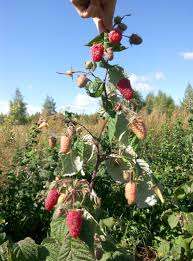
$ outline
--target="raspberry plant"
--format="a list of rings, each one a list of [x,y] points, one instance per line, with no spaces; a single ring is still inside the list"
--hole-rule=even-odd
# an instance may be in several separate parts
[[[96,260],[133,260],[127,249],[117,246],[113,238],[106,232],[106,228],[110,228],[115,223],[112,217],[101,219],[101,199],[96,195],[97,188],[95,184],[96,177],[105,172],[116,183],[125,186],[125,204],[129,210],[130,205],[135,204],[140,208],[155,206],[158,200],[165,202],[155,178],[147,162],[140,158],[135,151],[138,141],[146,138],[147,130],[140,113],[134,111],[135,105],[133,101],[135,94],[130,82],[129,77],[121,66],[113,63],[114,55],[129,48],[122,44],[124,39],[131,45],[138,45],[142,43],[142,38],[136,34],[124,35],[127,28],[123,21],[126,16],[122,17],[115,17],[112,32],[105,32],[99,35],[87,44],[90,49],[91,60],[85,62],[85,68],[82,72],[71,69],[62,74],[76,79],[77,86],[84,89],[89,96],[101,100],[101,108],[98,115],[102,122],[100,131],[97,135],[79,122],[74,115],[69,113],[65,113],[65,132],[61,137],[59,154],[60,162],[54,173],[55,179],[51,184],[45,184],[49,191],[45,193],[45,211],[53,211],[53,215],[49,237],[44,240],[40,246],[36,245],[34,241],[28,238],[17,243],[16,247],[10,250],[6,241],[3,246],[13,260],[85,260],[89,261]],[[53,138],[48,140],[51,148],[55,147],[56,142]],[[40,124],[40,129],[48,125],[44,122]]]

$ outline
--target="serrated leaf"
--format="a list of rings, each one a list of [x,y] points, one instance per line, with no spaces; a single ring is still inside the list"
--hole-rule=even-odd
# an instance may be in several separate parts
[[[8,260],[12,261],[13,259],[12,247],[10,243],[8,242],[10,241],[8,241],[4,242],[4,243],[0,245],[0,261],[8,261]]]
[[[116,52],[120,52],[125,50],[129,48],[124,46],[121,44],[117,45],[113,45],[112,48],[113,46],[113,51]]]
[[[47,249],[49,253],[46,259],[46,261],[55,261],[59,260],[57,259],[60,248],[60,244],[59,243],[56,239],[52,238],[48,238],[46,239],[42,242],[42,246],[46,247],[46,249]]]
[[[87,217],[84,217],[83,225],[82,226],[81,230],[80,239],[85,242],[88,246],[91,252],[94,253],[94,236],[96,229],[96,223],[93,222],[93,220]]]
[[[67,235],[68,234],[68,230],[66,224],[66,220],[63,216],[58,218],[57,219],[52,221],[51,224],[51,238],[55,238],[56,240],[62,244],[64,240],[64,239]]]
[[[116,128],[115,137],[118,138],[123,134],[122,138],[121,139],[122,143],[128,145],[128,126],[127,128],[128,122],[124,114],[122,113],[117,115],[117,119]]]
[[[86,92],[87,92],[89,96],[96,98],[101,96],[104,90],[104,84],[101,80],[100,78],[95,78],[95,80],[91,82],[90,81],[88,85],[87,83]]]
[[[113,117],[109,117],[108,124],[108,134],[109,140],[111,143],[115,135],[116,129],[117,117],[116,115],[113,119]]]
[[[148,181],[140,180],[137,187],[137,207],[140,208],[144,208],[155,205],[156,202],[153,190],[150,188],[147,182]]]
[[[114,226],[116,222],[114,218],[112,217],[111,217],[104,219],[100,220],[100,225],[102,225],[103,227],[103,225],[110,229]]]
[[[162,240],[157,250],[159,258],[160,257],[165,257],[169,254],[170,248],[170,243],[166,241],[163,240],[163,242]]]
[[[86,46],[92,46],[94,44],[99,43],[103,43],[104,41],[104,32],[94,38],[88,43],[87,42]]]
[[[120,80],[124,78],[125,78],[124,71],[125,70],[121,67],[117,65],[113,66],[111,66],[108,71],[109,75],[109,80],[112,84],[117,85],[117,84],[119,81]]]
[[[105,162],[106,164],[107,173],[116,181],[122,182],[123,183],[125,182],[123,178],[123,171],[128,170],[128,164],[124,162],[121,158],[111,157]]]
[[[29,261],[33,260],[35,261],[39,261],[38,245],[30,238],[26,238],[23,240],[19,241],[16,245],[15,249],[14,250],[14,260],[17,261]]]
[[[5,240],[6,242],[6,233],[0,233],[0,246]]]
[[[178,214],[176,213],[171,214],[168,218],[168,223],[172,230],[174,228],[178,225],[179,219]]]
[[[193,234],[193,213],[184,213],[183,216],[184,230],[191,234]]]
[[[105,110],[109,115],[111,117],[115,117],[116,114],[114,110],[113,109],[113,105],[111,101],[112,100],[106,99],[106,97],[102,95],[101,97],[102,99],[103,106]]]
[[[89,248],[84,242],[79,239],[74,239],[70,237],[67,237],[62,246],[59,252],[58,258],[57,261],[82,261],[80,260],[89,261],[94,261],[94,257],[93,256],[89,250]]]

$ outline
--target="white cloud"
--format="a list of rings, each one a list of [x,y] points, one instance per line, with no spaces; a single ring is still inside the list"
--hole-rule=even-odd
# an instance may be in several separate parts
[[[37,106],[31,105],[27,105],[27,110],[30,115],[33,114],[34,114],[41,111],[41,108]]]
[[[152,91],[154,89],[150,82],[150,80],[148,76],[142,76],[144,75],[140,76],[135,74],[131,74],[129,78],[131,82],[132,87],[136,90],[140,92],[147,92],[145,93]]]
[[[75,98],[72,104],[65,106],[62,107],[61,110],[66,110],[78,113],[85,113],[87,114],[96,112],[99,107],[99,100],[95,98],[93,98],[87,95],[88,94],[83,94],[79,93]]]
[[[166,78],[163,72],[159,71],[158,70],[155,74],[155,79],[158,80],[165,80]]]
[[[8,113],[9,109],[9,102],[5,101],[0,101],[0,113],[4,113],[4,114]]]
[[[180,55],[186,60],[193,60],[193,52],[181,52]]]

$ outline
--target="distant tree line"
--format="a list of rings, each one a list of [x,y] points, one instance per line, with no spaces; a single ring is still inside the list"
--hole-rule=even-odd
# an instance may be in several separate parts
[[[188,111],[193,110],[193,86],[189,83],[186,87],[183,100],[182,99],[181,104],[177,105],[172,97],[161,91],[159,91],[156,95],[152,93],[148,94],[144,100],[137,91],[135,95],[133,102],[135,106],[139,110],[143,108],[150,114],[155,110],[161,113],[165,113],[171,115],[174,110],[178,107],[180,107]],[[17,87],[15,94],[13,98],[9,103],[9,111],[8,116],[0,112],[0,124],[2,124],[5,120],[7,118],[14,124],[20,125],[25,124],[29,122],[31,118],[27,111],[27,104],[24,100],[24,98],[19,89]],[[53,115],[57,113],[56,108],[56,104],[54,100],[51,96],[46,96],[45,100],[42,106],[41,114],[46,117]]]

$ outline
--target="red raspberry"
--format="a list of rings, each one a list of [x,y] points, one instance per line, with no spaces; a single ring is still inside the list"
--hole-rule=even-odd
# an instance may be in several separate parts
[[[102,58],[104,54],[104,48],[102,44],[98,43],[99,44],[94,44],[91,48],[91,53],[92,59],[94,62],[98,62],[101,61]]]
[[[133,98],[133,90],[130,84],[130,81],[128,79],[124,78],[125,79],[122,79],[118,82],[117,87],[118,89],[125,99],[129,101],[130,100]]]
[[[122,32],[117,28],[113,30],[108,34],[109,42],[113,44],[117,44],[120,43],[121,39],[122,41]]]
[[[60,194],[59,193],[57,189],[56,188],[52,188],[54,189],[50,190],[45,200],[45,208],[47,211],[51,211],[57,203],[58,198]]]
[[[82,210],[72,210],[68,211],[66,219],[66,223],[69,231],[70,236],[74,238],[77,238],[80,234],[82,226],[83,220],[82,214],[83,214]]]

